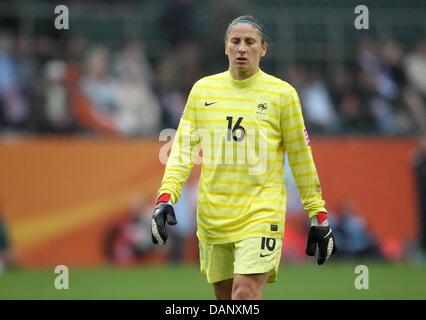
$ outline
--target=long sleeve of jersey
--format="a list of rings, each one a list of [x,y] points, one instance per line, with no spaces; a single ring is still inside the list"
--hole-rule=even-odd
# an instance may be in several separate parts
[[[158,197],[165,193],[170,193],[172,202],[176,203],[180,197],[182,189],[190,174],[193,167],[195,158],[198,154],[195,153],[195,147],[199,142],[199,137],[197,131],[197,120],[195,110],[196,106],[194,97],[196,89],[194,87],[189,96],[176,133],[172,146],[170,154],[165,170],[161,186],[158,193]]]
[[[288,156],[289,162],[305,211],[309,214],[309,218],[314,217],[319,212],[327,212],[325,208],[325,202],[322,197],[321,188],[316,168],[314,162],[309,137],[304,123],[300,101],[296,91],[292,87],[285,97],[282,108],[281,121],[281,125],[283,136],[284,145]]]

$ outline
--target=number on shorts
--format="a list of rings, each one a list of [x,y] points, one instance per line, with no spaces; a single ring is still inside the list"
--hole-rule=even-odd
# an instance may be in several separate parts
[[[276,239],[274,238],[270,238],[262,237],[261,248],[262,250],[265,249],[265,244],[266,246],[266,247],[269,251],[273,251],[275,249]]]

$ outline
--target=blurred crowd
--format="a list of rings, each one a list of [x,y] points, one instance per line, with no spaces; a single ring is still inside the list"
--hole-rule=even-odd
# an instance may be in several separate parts
[[[381,43],[366,37],[360,40],[352,62],[343,67],[336,67],[321,73],[309,68],[304,64],[298,64],[291,68],[289,74],[289,82],[298,89],[308,127],[313,131],[331,133],[359,133],[393,135],[398,134],[423,134],[426,129],[426,40],[416,43],[412,49],[405,51],[400,43],[393,41]]]
[[[0,86],[1,108],[1,126],[3,132],[14,131],[29,133],[109,133],[123,135],[143,135],[155,133],[160,128],[162,112],[158,95],[154,91],[152,69],[145,57],[142,44],[136,41],[129,41],[116,53],[102,45],[89,46],[86,37],[74,36],[69,39],[64,50],[59,50],[54,40],[44,35],[36,37],[33,52],[29,54],[29,40],[24,38],[12,38],[5,34],[0,38]]]
[[[38,34],[32,39],[12,33],[0,33],[0,133],[59,134],[110,134],[122,136],[155,136],[164,128],[176,128],[192,85],[200,78],[210,73],[212,60],[227,61],[222,49],[222,38],[206,57],[195,34],[194,13],[190,1],[176,1],[165,7],[158,21],[158,27],[162,32],[164,43],[160,54],[155,61],[148,59],[146,50],[149,45],[137,39],[128,39],[119,47],[112,47],[108,44],[94,43],[84,36],[70,33],[66,38],[57,39],[46,34]],[[352,60],[340,66],[329,66],[319,69],[303,61],[296,63],[284,71],[276,70],[263,70],[269,73],[280,75],[297,89],[301,100],[307,126],[312,132],[334,134],[358,133],[391,135],[424,133],[426,125],[426,40],[420,41],[407,49],[395,40],[381,43],[370,38],[364,38],[359,41]]]

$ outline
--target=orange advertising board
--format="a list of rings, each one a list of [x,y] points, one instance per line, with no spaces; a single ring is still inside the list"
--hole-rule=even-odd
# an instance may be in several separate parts
[[[135,202],[141,203],[152,212],[157,191],[161,182],[164,166],[159,159],[159,152],[164,143],[151,139],[85,138],[34,138],[6,139],[0,140],[0,205],[12,244],[24,266],[47,266],[61,264],[93,266],[105,263],[103,240],[107,231],[120,219]],[[343,199],[349,198],[355,201],[360,212],[378,236],[383,237],[390,235],[402,240],[413,240],[417,235],[417,222],[418,212],[416,188],[411,158],[417,144],[412,139],[362,138],[338,138],[312,137],[314,156],[327,207],[334,210]],[[199,171],[199,165],[194,171],[195,179]]]

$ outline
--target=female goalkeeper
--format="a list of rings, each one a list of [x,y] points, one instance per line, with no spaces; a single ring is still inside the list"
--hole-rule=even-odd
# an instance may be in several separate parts
[[[263,72],[258,66],[267,51],[264,26],[252,16],[241,16],[230,23],[225,34],[225,53],[229,61],[229,69],[224,72],[203,78],[195,83],[191,91],[174,140],[157,199],[157,205],[152,216],[152,236],[154,243],[164,244],[167,240],[166,221],[170,226],[177,223],[173,208],[192,169],[196,155],[202,150],[202,167],[198,191],[197,220],[201,272],[213,286],[217,299],[261,299],[266,283],[276,281],[281,255],[284,232],[286,205],[286,192],[284,180],[284,157],[286,152],[305,209],[311,221],[306,254],[314,256],[317,244],[319,249],[318,264],[324,263],[336,250],[312,154],[310,141],[304,123],[299,99],[295,89],[286,82]]]

